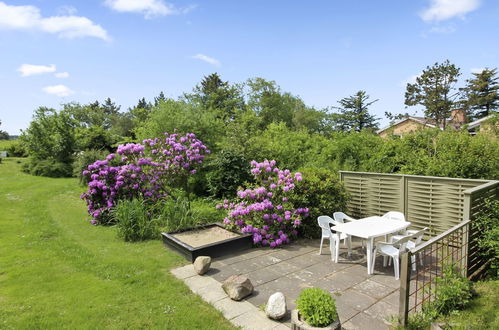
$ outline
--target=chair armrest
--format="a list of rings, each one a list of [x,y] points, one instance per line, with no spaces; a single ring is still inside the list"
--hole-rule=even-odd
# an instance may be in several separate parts
[[[387,246],[394,246],[397,244],[386,242],[377,242],[376,245],[376,247]]]

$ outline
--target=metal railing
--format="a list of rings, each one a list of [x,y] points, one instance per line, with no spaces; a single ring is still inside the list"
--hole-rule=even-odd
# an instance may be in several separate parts
[[[408,252],[401,255],[400,297],[399,304],[399,321],[403,326],[407,325],[408,315],[412,312],[420,312],[425,304],[433,301],[435,297],[436,288],[438,284],[437,278],[441,277],[446,267],[450,265],[463,276],[466,277],[468,268],[468,252],[470,227],[471,221],[467,220],[459,224],[439,235],[408,251]],[[416,267],[416,271],[412,271],[414,263]]]

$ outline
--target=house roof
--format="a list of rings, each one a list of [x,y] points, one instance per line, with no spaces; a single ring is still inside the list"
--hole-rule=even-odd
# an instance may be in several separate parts
[[[434,120],[429,119],[424,117],[409,116],[395,122],[394,123],[379,130],[375,133],[379,134],[384,131],[399,124],[409,120],[417,122],[425,126],[432,127],[430,128],[435,128],[436,126]]]

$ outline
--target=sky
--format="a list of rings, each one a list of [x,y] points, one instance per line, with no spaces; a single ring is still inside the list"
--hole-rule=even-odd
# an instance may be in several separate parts
[[[381,119],[382,126],[387,123],[383,112],[423,114],[417,107],[405,108],[404,101],[405,86],[428,66],[448,59],[461,69],[460,86],[477,70],[499,67],[499,0],[320,0],[306,1],[284,0],[219,0],[215,1],[187,0],[63,0],[32,0],[10,1],[0,0],[0,128],[15,136],[28,126],[34,110],[40,106],[61,108],[61,104],[73,101],[84,103],[110,98],[125,109],[134,105],[143,97],[150,101],[162,91],[169,97],[176,98],[184,92],[188,92],[207,75],[217,71],[224,80],[234,83],[257,77],[273,80],[285,91],[301,97],[307,105],[320,109],[338,105],[337,101],[364,89],[372,100],[379,99],[371,108],[371,112]]]

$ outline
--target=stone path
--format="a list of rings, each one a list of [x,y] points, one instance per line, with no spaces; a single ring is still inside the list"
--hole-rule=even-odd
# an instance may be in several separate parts
[[[393,277],[393,267],[383,268],[381,258],[376,261],[375,275],[367,275],[365,255],[360,246],[354,242],[354,249],[351,257],[346,259],[346,248],[340,250],[340,262],[336,264],[332,262],[328,246],[323,247],[323,255],[318,255],[320,241],[314,240],[302,240],[279,249],[256,248],[214,259],[210,271],[203,276],[199,276],[195,273],[191,264],[172,270],[173,274],[184,281],[193,291],[222,312],[224,316],[236,325],[248,329],[285,329],[290,327],[290,312],[295,306],[295,300],[304,287],[320,287],[331,292],[335,297],[343,329],[388,329],[390,316],[398,314],[399,282]],[[251,279],[256,291],[242,302],[236,302],[229,299],[221,288],[221,284],[225,279],[234,274],[243,274]],[[270,295],[278,291],[285,293],[289,313],[282,322],[268,320],[259,307],[266,303]]]

